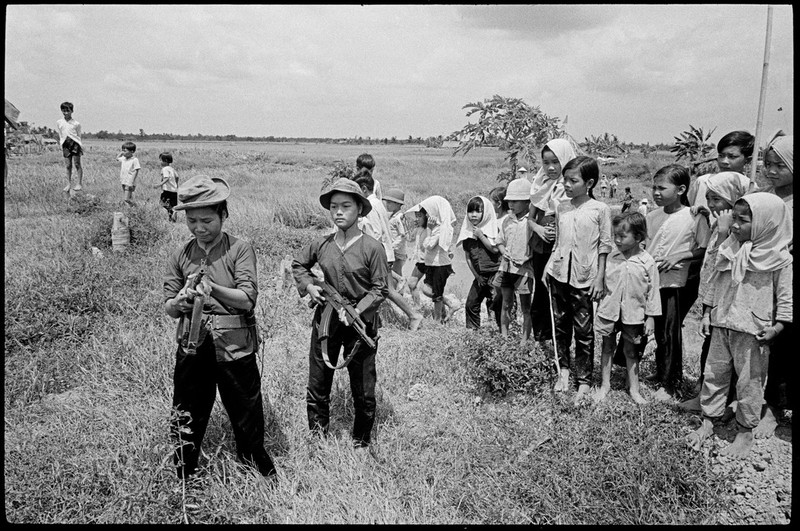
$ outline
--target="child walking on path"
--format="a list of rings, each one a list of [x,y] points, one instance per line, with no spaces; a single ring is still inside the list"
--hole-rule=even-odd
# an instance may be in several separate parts
[[[355,349],[355,354],[347,366],[355,411],[352,435],[354,448],[363,448],[369,446],[376,413],[376,374],[377,335],[380,324],[378,309],[388,293],[389,270],[384,248],[380,242],[359,230],[357,217],[369,214],[373,206],[355,182],[342,177],[318,198],[323,207],[329,211],[336,228],[336,232],[310,244],[302,250],[292,263],[292,270],[300,297],[309,294],[312,301],[318,304],[312,322],[311,342],[309,352],[309,374],[306,398],[309,430],[326,437],[329,428],[330,410],[330,395],[335,371],[325,364],[318,330],[321,320],[325,299],[321,288],[313,283],[311,268],[316,264],[323,270],[324,280],[353,305],[366,326],[367,334],[376,341],[373,349],[362,342],[343,310],[338,316],[341,326],[331,325],[332,329],[327,339],[328,355],[332,364],[336,364],[341,347],[347,356]]]
[[[703,417],[700,428],[686,436],[688,447],[699,451],[704,441],[713,433],[713,421],[722,417],[733,371],[739,376],[736,385],[738,404],[736,412],[738,431],[733,442],[719,453],[738,458],[746,456],[753,444],[753,430],[760,422],[763,398],[762,387],[768,371],[768,356],[765,347],[781,334],[787,324],[792,322],[792,257],[787,247],[793,236],[791,216],[788,208],[781,199],[770,193],[757,192],[744,196],[735,203],[732,216],[731,235],[720,245],[716,260],[716,274],[712,285],[704,297],[703,334],[712,334],[711,347],[705,369],[701,398]]]
[[[390,264],[393,287],[397,292],[402,293],[405,282],[403,275],[403,270],[405,263],[408,258],[407,248],[407,244],[411,237],[410,232],[407,228],[404,215],[401,209],[404,204],[405,193],[400,188],[394,188],[387,191],[382,200],[384,206],[389,216],[388,224],[390,237],[392,244],[392,249],[395,260]]]
[[[120,175],[120,179],[124,195],[124,202],[129,205],[133,205],[132,196],[136,186],[136,180],[141,167],[138,158],[132,155],[136,152],[136,145],[129,141],[122,144],[122,152],[118,154],[117,159],[121,164]]]
[[[57,120],[57,128],[59,135],[59,139],[66,165],[66,176],[69,184],[63,190],[66,194],[72,190],[78,191],[82,190],[82,180],[83,174],[82,169],[81,158],[83,154],[81,136],[81,125],[72,116],[74,105],[70,102],[62,102],[60,108],[64,118]],[[73,188],[72,184],[72,170],[74,164],[77,183]]]
[[[167,152],[162,152],[159,157],[162,167],[162,181],[155,186],[155,188],[161,188],[160,203],[167,211],[169,220],[173,222],[177,220],[177,213],[173,210],[177,204],[178,176],[172,166],[173,160],[171,153]]]
[[[764,397],[766,404],[761,421],[754,430],[754,437],[759,438],[767,438],[772,436],[782,415],[783,410],[793,410],[796,381],[792,377],[797,373],[792,370],[793,366],[792,362],[796,347],[795,339],[796,335],[793,323],[786,323],[783,330],[769,347],[769,369]],[[793,135],[786,135],[779,130],[768,143],[765,150],[763,172],[770,185],[770,191],[782,199],[788,208],[789,214],[793,217]],[[789,242],[789,252],[793,254],[793,237]]]
[[[567,163],[563,170],[565,195],[571,199],[568,203],[559,204],[556,211],[557,228],[554,248],[545,269],[550,287],[551,301],[555,322],[556,344],[561,372],[554,391],[565,391],[569,388],[570,364],[570,346],[574,329],[575,345],[575,363],[578,392],[575,399],[576,404],[588,393],[593,369],[594,339],[593,322],[594,318],[593,301],[599,301],[605,293],[605,281],[606,259],[612,248],[610,209],[606,203],[596,200],[592,191],[599,178],[599,169],[596,161],[591,157],[579,156]]]
[[[178,344],[175,363],[173,407],[177,418],[173,421],[172,436],[180,442],[174,456],[178,477],[185,478],[195,473],[201,453],[201,446],[218,390],[233,429],[238,457],[245,464],[255,467],[264,476],[275,475],[275,467],[264,446],[264,419],[260,377],[256,359],[259,343],[254,310],[258,294],[256,254],[251,245],[222,231],[228,216],[227,199],[231,190],[225,180],[199,175],[185,182],[177,194],[181,202],[175,209],[186,211],[187,227],[194,237],[170,257],[163,286],[166,313],[173,318],[180,318],[177,334]],[[186,348],[189,329],[188,317],[192,314],[195,296],[205,295],[199,344],[195,354]],[[193,279],[203,270],[203,277],[197,288],[191,289]]]
[[[702,259],[711,233],[705,216],[692,214],[686,196],[690,181],[689,171],[683,166],[671,164],[657,171],[653,179],[653,197],[659,208],[646,215],[649,239],[647,250],[656,261],[660,275],[660,289],[662,313],[655,321],[656,348],[655,352],[656,372],[648,377],[649,381],[661,384],[655,396],[660,400],[669,400],[675,394],[682,379],[682,357],[683,353],[682,324],[697,296],[697,287],[692,291],[686,290],[690,260]]]
[[[562,180],[562,169],[566,164],[577,156],[569,140],[559,138],[550,140],[541,151],[542,166],[533,179],[530,194],[530,211],[529,222],[534,233],[532,241],[534,284],[531,311],[532,331],[536,342],[552,342],[550,314],[550,298],[548,289],[544,286],[544,270],[552,252],[553,242],[555,238],[555,207],[562,202],[569,202],[569,198],[565,196]]]
[[[465,305],[466,325],[467,329],[480,329],[480,310],[481,304],[485,298],[488,314],[493,313],[499,329],[501,325],[501,309],[494,297],[494,289],[490,283],[497,272],[501,256],[495,243],[499,232],[496,216],[492,203],[488,198],[481,196],[475,196],[469,200],[459,236],[456,245],[464,250],[467,264],[474,278]]]
[[[500,325],[501,335],[508,336],[511,319],[511,313],[515,297],[519,295],[520,309],[523,315],[522,336],[521,340],[524,344],[529,340],[532,328],[530,306],[534,288],[533,280],[534,276],[531,245],[533,232],[528,224],[530,205],[530,182],[526,179],[515,179],[509,183],[505,197],[510,212],[500,225],[496,246],[502,257],[499,267],[498,282],[502,292],[502,305]]]
[[[632,399],[639,404],[647,403],[640,393],[639,376],[639,365],[647,343],[654,330],[654,316],[661,315],[661,305],[659,289],[659,275],[654,259],[640,246],[647,236],[646,219],[636,211],[617,215],[612,221],[613,235],[616,248],[607,258],[605,281],[606,292],[597,305],[595,330],[602,340],[602,353],[601,364],[602,384],[594,398],[602,402],[610,389],[610,378],[617,333],[621,332],[621,341],[626,363],[626,385]]]
[[[724,171],[713,175],[704,184],[706,207],[699,207],[706,210],[711,221],[710,234],[700,273],[700,281],[698,291],[698,298],[703,299],[711,284],[715,271],[715,262],[719,246],[729,235],[732,208],[736,201],[746,193],[749,185],[749,179],[741,173]],[[701,349],[699,385],[702,389],[703,374],[710,346],[711,338],[710,334],[705,336]],[[698,389],[697,395],[693,398],[679,404],[682,409],[690,411],[700,411],[700,394]],[[729,402],[734,399],[735,386],[732,386],[732,392]]]
[[[456,220],[455,215],[449,202],[441,196],[435,195],[425,199],[410,209],[417,217],[418,225],[427,231],[423,233],[425,237],[421,242],[421,248],[424,253],[424,275],[423,293],[431,298],[434,304],[433,316],[435,321],[442,323],[448,320],[455,308],[449,305],[449,311],[445,312],[445,303],[444,291],[448,277],[453,274],[452,263],[453,254],[452,250],[453,226]]]
[[[353,179],[358,184],[372,206],[371,210],[360,220],[359,227],[363,232],[379,241],[383,244],[389,267],[391,272],[395,258],[393,249],[394,247],[389,226],[389,216],[382,201],[374,194],[374,181],[368,168],[362,167]],[[390,279],[388,283],[388,293],[387,298],[401,309],[409,319],[409,329],[413,331],[418,328],[423,318],[421,313],[414,311],[409,302],[394,288],[394,282]]]

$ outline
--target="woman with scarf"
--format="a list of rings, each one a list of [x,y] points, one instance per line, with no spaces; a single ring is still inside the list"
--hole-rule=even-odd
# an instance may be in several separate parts
[[[544,269],[551,255],[555,236],[555,210],[558,203],[571,201],[565,194],[562,182],[562,168],[577,155],[568,139],[558,138],[549,141],[541,151],[542,165],[535,176],[531,185],[529,223],[534,234],[531,243],[531,249],[533,253],[532,263],[534,272],[534,291],[531,306],[531,319],[534,338],[537,342],[552,341],[552,333],[550,323],[550,310],[549,291],[543,283]]]
[[[763,397],[762,386],[767,375],[768,355],[763,347],[775,340],[792,320],[792,257],[787,247],[793,238],[791,214],[782,200],[773,194],[759,192],[743,196],[734,204],[730,235],[719,247],[715,263],[716,272],[712,283],[704,297],[703,334],[711,334],[711,344],[701,391],[702,424],[699,428],[686,436],[686,442],[691,449],[700,450],[704,441],[713,433],[713,420],[720,417],[724,411],[733,370],[738,376],[736,390],[738,401],[736,416],[738,432],[733,442],[719,453],[738,458],[746,457],[753,444],[753,430],[760,422]]]

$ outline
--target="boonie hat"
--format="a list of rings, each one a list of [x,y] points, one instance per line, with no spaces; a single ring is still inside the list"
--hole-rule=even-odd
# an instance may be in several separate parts
[[[359,185],[354,181],[347,178],[341,178],[332,184],[329,190],[320,195],[319,201],[322,206],[329,211],[331,198],[333,194],[339,192],[353,195],[358,203],[362,206],[361,216],[366,216],[372,210],[372,206],[370,202],[364,195]]]
[[[227,182],[221,178],[214,178],[204,175],[197,175],[184,182],[178,189],[178,196],[179,204],[172,208],[175,210],[184,210],[212,206],[220,203],[226,200],[230,194],[230,188]]]
[[[531,182],[524,178],[519,178],[511,181],[507,188],[506,194],[504,199],[507,201],[512,200],[530,200]]]
[[[394,202],[403,205],[404,203],[404,192],[398,188],[392,188],[383,194],[382,199]]]

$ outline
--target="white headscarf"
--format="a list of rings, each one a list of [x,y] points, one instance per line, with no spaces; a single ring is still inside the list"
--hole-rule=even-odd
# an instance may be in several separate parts
[[[474,196],[470,201],[476,197],[482,200],[483,206],[483,213],[481,221],[477,224],[476,228],[479,228],[491,243],[494,243],[499,231],[499,226],[493,204],[491,200],[482,196]],[[473,225],[469,220],[467,215],[464,216],[456,245],[460,247],[465,239],[474,238],[473,233]]]
[[[763,192],[757,192],[743,196],[740,198],[748,203],[752,215],[751,230],[751,239],[741,244],[732,234],[720,245],[715,264],[717,270],[722,271],[730,270],[735,284],[743,281],[746,271],[767,272],[780,270],[793,262],[788,247],[793,238],[792,215],[783,200],[774,194]]]
[[[435,195],[425,199],[410,209],[410,211],[417,212],[421,208],[426,211],[428,218],[441,226],[439,236],[439,245],[445,252],[449,252],[452,244],[453,226],[456,220],[455,214],[449,202],[445,198]]]
[[[543,163],[534,177],[531,187],[531,204],[546,213],[551,213],[555,211],[555,205],[565,198],[563,186],[561,183],[561,175],[555,179],[550,179]],[[563,173],[563,168],[570,160],[575,159],[577,155],[574,149],[568,140],[562,138],[558,138],[549,141],[545,146],[554,153],[561,165]]]

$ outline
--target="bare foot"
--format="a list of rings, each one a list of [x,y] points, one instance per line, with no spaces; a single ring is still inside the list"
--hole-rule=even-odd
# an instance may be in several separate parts
[[[595,402],[599,402],[603,401],[606,397],[610,389],[609,386],[601,386],[594,394],[592,398]]]
[[[697,412],[701,412],[700,400],[700,396],[698,395],[691,399],[685,401],[678,404],[678,407],[686,411]]]
[[[578,406],[588,394],[590,390],[589,385],[585,384],[581,384],[579,387],[573,403]]]
[[[71,184],[68,184],[63,190],[64,193],[69,193],[72,187],[71,188]]]
[[[563,392],[568,390],[569,384],[569,369],[562,369],[559,378],[554,387],[554,391],[559,392]]]
[[[685,438],[685,442],[689,448],[696,451],[700,451],[704,442],[713,432],[713,425],[711,421],[707,419],[703,419],[700,427],[696,430],[688,434]]]
[[[740,427],[738,432],[733,442],[728,446],[720,451],[720,455],[726,455],[733,458],[744,458],[749,452],[754,443],[754,437],[751,429],[747,429]]]
[[[636,403],[640,405],[644,405],[648,403],[646,399],[643,398],[641,394],[637,391],[633,391],[629,393],[632,400]]]
[[[409,324],[409,330],[412,331],[416,331],[419,327],[423,319],[423,315],[421,314],[416,314],[410,319]]]
[[[777,425],[777,415],[773,408],[769,406],[767,406],[766,410],[758,425],[753,430],[754,437],[760,439],[765,439],[773,436]]]

